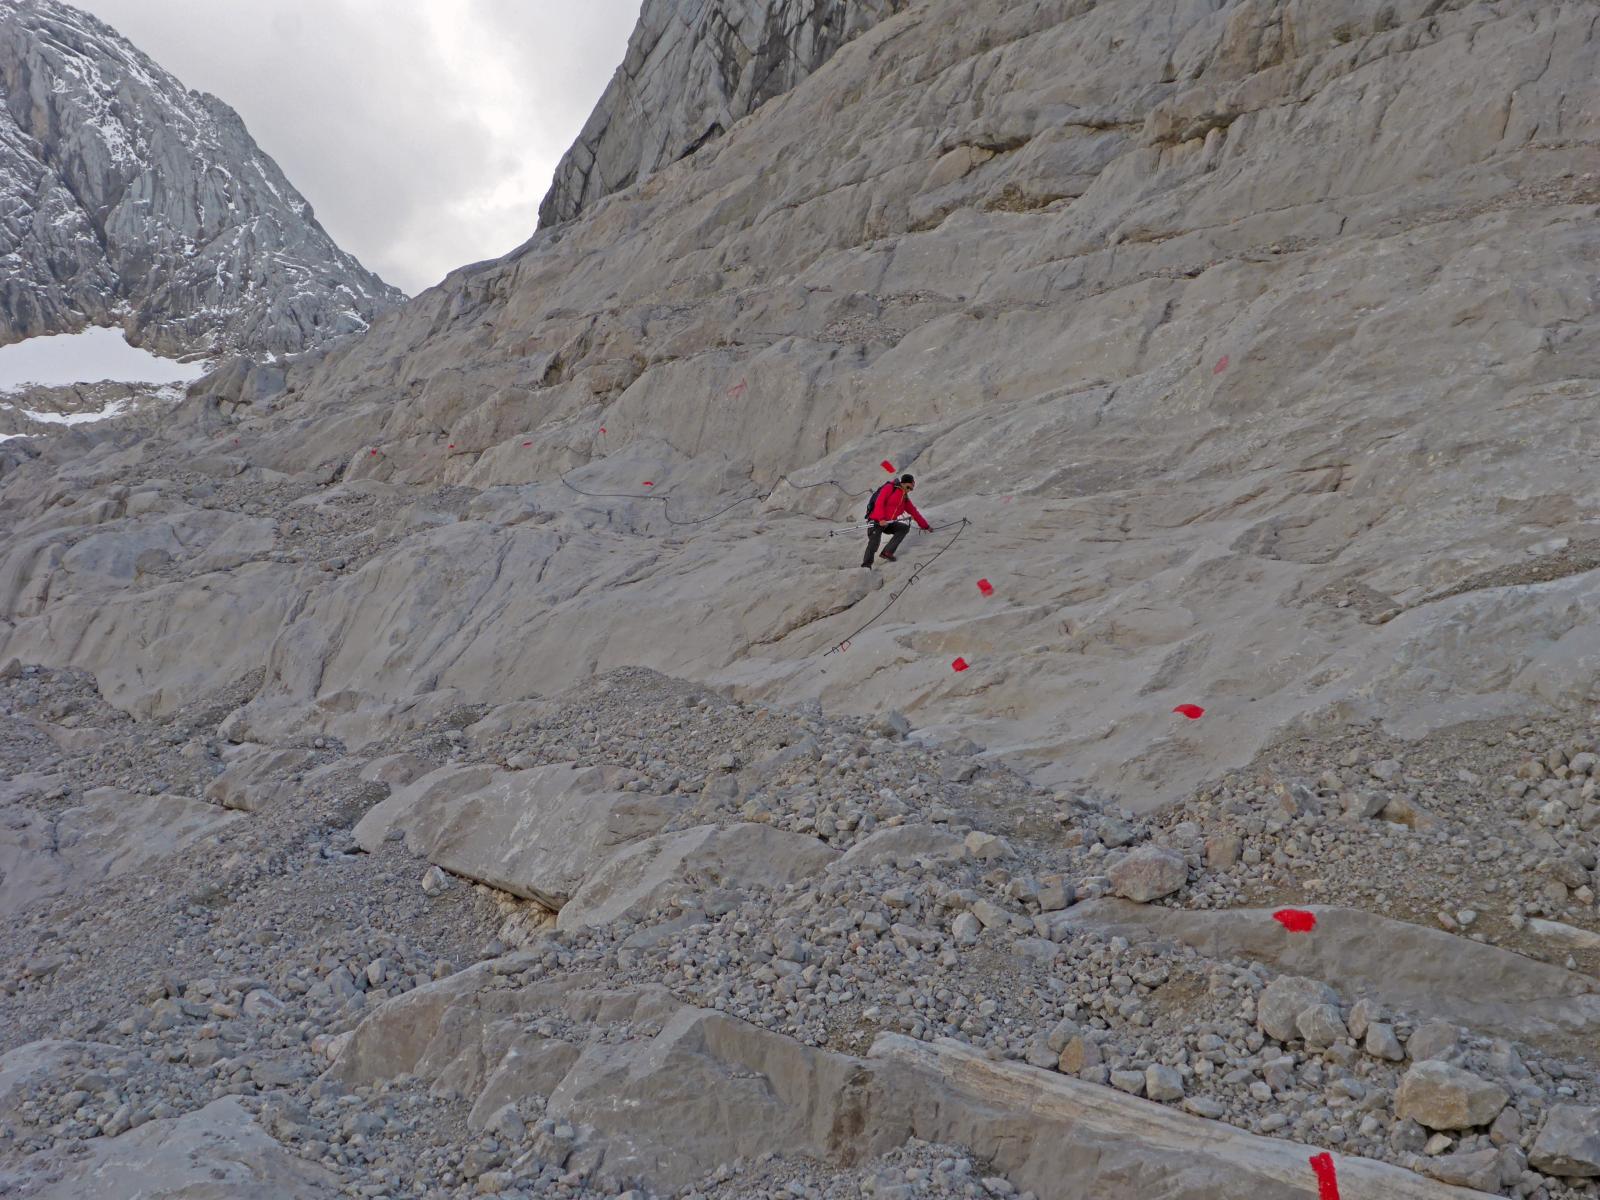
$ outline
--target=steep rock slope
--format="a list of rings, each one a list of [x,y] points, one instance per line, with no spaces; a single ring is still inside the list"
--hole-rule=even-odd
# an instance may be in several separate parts
[[[314,580],[272,647],[239,645],[215,583],[187,637],[217,636],[270,671],[252,713],[286,728],[440,689],[495,700],[541,691],[636,661],[760,694],[868,709],[891,699],[928,726],[964,729],[996,751],[1027,756],[1049,782],[1091,782],[1144,806],[1242,761],[1301,714],[1372,715],[1409,734],[1453,720],[1582,703],[1595,628],[1588,551],[1597,503],[1585,454],[1565,433],[1591,400],[1597,330],[1592,283],[1595,113],[1570,99],[1596,55],[1587,5],[1196,4],[927,6],[884,21],[733,132],[501,261],[461,271],[354,342],[292,371],[276,409],[220,437],[251,439],[241,471],[332,472],[373,495],[444,483],[482,491],[474,503],[347,557],[340,578]],[[53,586],[50,612],[12,612],[8,651],[93,668],[120,703],[157,710],[192,667],[120,648],[158,642],[171,609],[161,593],[79,597]],[[876,624],[903,574],[860,570],[852,538],[826,537],[815,516],[850,525],[885,459],[918,472],[932,517],[973,522]],[[149,470],[130,459],[107,459],[86,479]],[[1193,726],[1170,713],[1180,701],[1209,711]],[[439,569],[471,590],[419,586]],[[24,508],[41,538],[60,518]],[[274,588],[305,588],[280,565]]]
[[[541,226],[570,220],[604,197],[689,154],[770,99],[785,92],[823,64],[846,41],[905,5],[906,0],[646,0],[624,59],[577,140],[558,165],[555,180],[540,209]]]
[[[374,316],[403,298],[335,245],[275,163],[256,146],[237,114],[216,98],[188,90],[108,26],[56,0],[3,0],[0,4],[0,343],[97,324],[123,326],[132,342],[172,355],[242,349],[258,354],[294,353],[367,327]]]

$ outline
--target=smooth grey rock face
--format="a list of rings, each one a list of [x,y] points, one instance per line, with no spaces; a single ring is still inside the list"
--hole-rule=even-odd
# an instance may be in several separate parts
[[[395,792],[366,815],[354,830],[357,841],[371,852],[394,831],[404,832],[409,847],[447,870],[559,910],[579,886],[618,848],[657,834],[677,810],[669,800],[610,790],[600,769],[555,764],[524,771],[504,772],[481,768],[444,767]]]
[[[753,887],[777,888],[822,870],[840,854],[814,838],[758,824],[740,823],[724,828],[703,825],[675,833],[664,833],[627,846],[586,877],[560,911],[557,924],[561,930],[604,924],[664,902],[677,892],[692,892],[708,884],[730,888]]]
[[[82,802],[52,817],[0,802],[0,916],[14,912],[44,896],[90,888],[106,878],[139,870],[229,825],[236,817],[198,800],[176,795],[142,796],[111,787],[87,792]]]
[[[367,328],[374,317],[404,298],[335,245],[273,160],[256,145],[236,113],[214,97],[191,91],[105,24],[56,0],[5,0],[0,10],[0,343],[97,325],[122,326],[132,342],[171,356],[236,349],[274,355],[294,353]]]
[[[843,43],[906,6],[906,0],[646,0],[625,58],[576,141],[557,167],[554,183],[540,206],[540,227],[572,219],[603,198],[694,152],[770,99],[780,96],[823,65]]]

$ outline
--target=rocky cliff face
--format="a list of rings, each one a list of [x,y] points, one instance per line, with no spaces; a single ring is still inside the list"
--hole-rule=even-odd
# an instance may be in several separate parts
[[[272,355],[297,352],[366,328],[374,316],[403,298],[334,244],[274,162],[256,146],[236,113],[213,97],[191,92],[107,26],[57,0],[0,0],[0,343],[97,325],[121,325],[132,342],[171,355],[241,349]]]
[[[246,1145],[227,1096],[261,1092],[259,1126],[325,1171],[296,1193],[761,1195],[1310,1196],[1333,1170],[1352,1196],[1593,1198],[1600,1143],[1600,811],[1593,665],[1600,660],[1600,490],[1581,437],[1600,375],[1598,114],[1583,102],[1600,61],[1593,5],[1421,0],[931,0],[883,19],[745,121],[497,262],[473,266],[315,359],[221,372],[155,431],[71,449],[31,438],[0,481],[0,902],[0,1048],[2,1172],[88,1195],[95,1163],[141,1159],[177,1181],[207,1125]],[[885,463],[915,472],[933,533],[863,570],[860,515]]]
[[[541,226],[571,220],[599,200],[694,152],[765,102],[788,91],[823,64],[843,43],[905,6],[906,0],[646,0],[624,59],[577,140],[558,166],[553,186],[540,206]]]

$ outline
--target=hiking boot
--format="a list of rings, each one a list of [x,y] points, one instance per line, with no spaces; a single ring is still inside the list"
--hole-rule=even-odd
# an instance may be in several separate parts
[[[880,560],[892,562],[897,561],[896,556],[887,552],[882,552],[879,556]]]
[[[863,568],[870,569],[873,563],[868,562],[864,562],[859,565]]]

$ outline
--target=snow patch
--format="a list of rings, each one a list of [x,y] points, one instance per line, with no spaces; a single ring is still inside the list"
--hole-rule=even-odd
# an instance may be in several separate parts
[[[38,337],[0,348],[0,395],[29,386],[59,387],[98,382],[185,384],[200,378],[211,366],[204,362],[181,363],[128,344],[119,329],[91,328],[78,333]]]
[[[121,415],[127,410],[130,402],[126,397],[109,402],[103,409],[94,412],[72,413],[68,414],[21,409],[23,416],[40,423],[68,425],[68,426],[92,423],[109,419]]]

